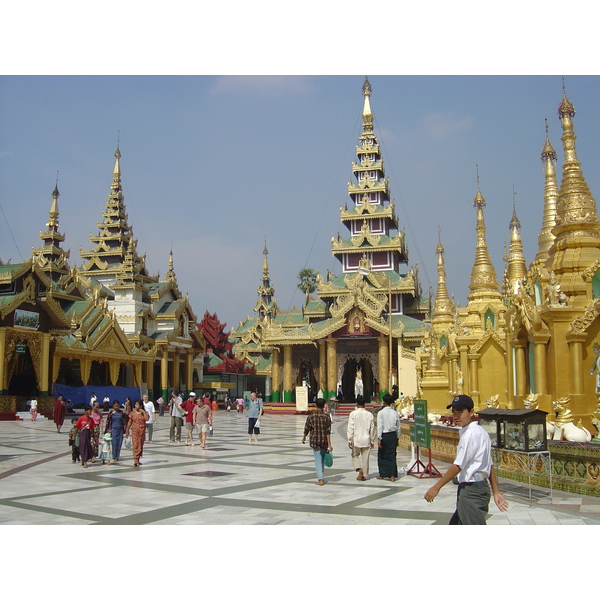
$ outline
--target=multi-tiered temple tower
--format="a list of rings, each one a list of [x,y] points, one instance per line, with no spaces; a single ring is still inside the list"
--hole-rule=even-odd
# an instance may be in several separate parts
[[[264,281],[258,291],[257,319],[246,319],[231,335],[238,340],[236,356],[246,358],[265,356],[270,360],[264,392],[268,398],[272,380],[272,400],[293,401],[296,386],[309,387],[309,395],[341,393],[346,401],[353,401],[359,393],[371,400],[381,397],[396,384],[407,393],[416,392],[414,351],[422,342],[427,330],[423,322],[430,309],[429,299],[422,299],[417,268],[407,268],[408,256],[404,232],[399,232],[394,204],[391,200],[378,140],[374,133],[370,100],[372,89],[367,77],[363,86],[362,132],[358,139],[356,160],[352,164],[353,182],[348,184],[349,205],[340,208],[340,220],[350,235],[332,239],[332,254],[340,261],[342,273],[338,276],[328,273],[327,278],[317,276],[317,301],[308,296],[302,310],[278,311],[273,303],[270,280]]]

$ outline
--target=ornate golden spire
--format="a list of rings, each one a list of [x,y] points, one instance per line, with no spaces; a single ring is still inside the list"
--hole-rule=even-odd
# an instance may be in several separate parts
[[[556,180],[555,166],[557,159],[557,154],[549,139],[548,130],[548,124],[546,118],[546,140],[541,155],[541,159],[544,164],[545,178],[544,205],[543,219],[541,232],[538,236],[538,253],[536,257],[536,262],[544,264],[548,256],[548,252],[554,241],[555,237],[552,230],[556,223],[556,218],[558,195],[558,188]]]
[[[476,227],[476,233],[477,237],[475,261],[472,270],[470,288],[471,292],[469,299],[473,299],[477,296],[485,295],[489,295],[489,292],[499,296],[497,280],[495,270],[490,258],[486,242],[486,229],[484,217],[484,209],[486,202],[478,186],[477,192],[474,201],[474,206],[477,212]]]
[[[50,219],[46,226],[51,230],[58,230],[58,219],[59,213],[58,204],[59,190],[58,192],[57,181],[52,196],[52,202],[49,214]]]
[[[447,287],[444,259],[444,249],[441,242],[439,227],[438,234],[439,241],[436,250],[438,267],[437,265],[438,276],[436,297],[433,308],[432,322],[453,322],[453,304],[449,297]]]
[[[562,137],[565,161],[563,167],[563,174],[557,203],[556,224],[551,233],[556,236],[553,244],[549,250],[546,268],[549,273],[554,272],[561,290],[567,298],[569,307],[584,307],[589,301],[586,285],[582,278],[585,271],[597,262],[600,249],[600,227],[595,202],[584,179],[576,154],[575,143],[576,138],[573,127],[574,108],[566,95],[563,81],[563,96],[558,112],[563,131]]]
[[[373,133],[373,115],[371,111],[370,103],[370,99],[372,88],[369,81],[367,76],[365,76],[365,81],[363,85],[362,90],[364,97],[364,102],[362,118],[363,120],[363,130],[367,133]]]
[[[174,268],[173,253],[171,249],[169,256],[168,268],[165,277],[165,281],[167,281],[172,282],[176,284],[177,283]]]
[[[257,291],[258,295],[258,299],[254,309],[258,316],[260,322],[264,321],[269,322],[277,316],[277,304],[274,295],[275,291],[271,283],[269,276],[269,272],[267,258],[268,252],[265,237],[265,244],[263,252],[263,274],[260,286]]]
[[[111,190],[121,190],[121,180],[120,159],[121,155],[119,147],[119,143],[118,142],[116,151],[114,155],[115,157],[115,164],[113,172],[113,182],[111,186]]]
[[[266,243],[266,236],[265,239],[265,244],[263,252],[264,257],[263,262],[263,275],[267,278],[269,273],[267,257],[268,255],[268,251]]]
[[[575,109],[567,97],[563,80],[563,98],[559,106],[558,113],[563,131],[562,137],[565,161],[563,167],[563,175],[558,199],[557,208],[556,226],[553,231],[556,236],[561,238],[572,235],[581,236],[581,231],[585,230],[595,237],[600,237],[600,229],[595,202],[586,183],[576,154],[574,129],[572,120],[575,114]]]
[[[509,252],[507,270],[507,278],[510,285],[511,292],[516,294],[518,287],[518,282],[526,278],[527,274],[527,269],[520,230],[521,226],[516,213],[516,207],[513,200],[513,215],[509,226],[510,232],[510,237]]]

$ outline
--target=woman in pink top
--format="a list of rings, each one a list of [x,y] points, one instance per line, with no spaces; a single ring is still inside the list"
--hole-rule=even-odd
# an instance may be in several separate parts
[[[93,421],[95,426],[93,430],[92,440],[93,454],[92,462],[95,462],[95,458],[98,456],[99,448],[99,440],[100,436],[103,432],[103,416],[100,410],[100,406],[99,402],[94,402],[90,416]]]

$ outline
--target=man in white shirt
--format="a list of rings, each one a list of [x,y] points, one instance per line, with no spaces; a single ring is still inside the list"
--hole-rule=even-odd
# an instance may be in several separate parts
[[[148,419],[146,423],[146,427],[147,441],[152,444],[153,426],[156,420],[156,414],[154,404],[153,402],[149,400],[149,396],[146,394],[142,396],[144,410],[148,413]]]
[[[170,431],[170,443],[176,442],[181,442],[181,430],[183,423],[183,417],[185,412],[181,405],[183,401],[180,395],[175,392],[172,392],[170,403],[170,412],[171,416]]]
[[[424,497],[428,502],[432,502],[443,486],[454,478],[458,477],[457,503],[456,510],[451,519],[449,524],[468,525],[485,525],[490,499],[490,484],[496,505],[502,512],[508,508],[508,504],[500,493],[491,457],[491,442],[488,434],[474,419],[474,402],[468,395],[456,395],[448,407],[452,409],[452,415],[456,424],[461,427],[456,459],[443,477],[427,491]]]
[[[365,481],[369,471],[369,459],[370,449],[374,446],[375,431],[373,415],[365,409],[365,398],[360,395],[357,399],[357,408],[349,414],[349,418],[347,432],[348,445],[352,452],[352,461],[356,471],[358,472],[357,480],[361,481]]]
[[[378,460],[378,464],[379,474],[378,479],[388,479],[393,482],[398,476],[397,462],[396,457],[400,424],[398,412],[390,407],[394,400],[390,394],[386,394],[383,398],[384,408],[377,413]]]

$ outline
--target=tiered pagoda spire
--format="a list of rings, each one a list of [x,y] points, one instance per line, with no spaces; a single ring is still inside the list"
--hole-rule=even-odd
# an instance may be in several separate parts
[[[440,238],[436,249],[437,259],[437,268],[438,274],[436,298],[433,307],[432,323],[434,326],[453,323],[455,319],[454,314],[454,304],[448,294],[444,258],[444,249]]]
[[[52,193],[52,201],[49,213],[49,220],[46,224],[47,230],[39,233],[44,245],[38,249],[33,251],[33,254],[37,263],[55,283],[64,275],[69,272],[69,267],[67,261],[70,254],[69,250],[64,250],[60,245],[65,239],[65,235],[59,232],[59,218],[58,198],[60,196],[56,182],[55,188]]]
[[[362,118],[363,122],[363,132],[359,137],[356,149],[357,161],[352,163],[352,171],[357,181],[348,183],[348,193],[353,205],[349,208],[341,209],[341,221],[350,232],[351,238],[333,240],[333,254],[341,262],[344,273],[357,272],[362,257],[369,260],[374,271],[397,270],[399,264],[408,262],[403,232],[392,237],[391,231],[398,229],[398,220],[396,216],[394,203],[390,202],[388,181],[385,176],[384,165],[377,138],[373,132],[373,116],[370,103],[372,88],[366,77],[362,90],[364,98]]]
[[[362,134],[358,138],[356,149],[357,160],[352,163],[352,170],[355,180],[348,183],[349,206],[340,207],[341,223],[349,230],[350,237],[343,238],[339,235],[332,238],[332,255],[341,262],[343,276],[360,274],[367,270],[375,273],[381,280],[380,285],[387,287],[391,285],[392,304],[391,312],[395,314],[410,314],[422,319],[430,309],[421,305],[420,288],[417,269],[410,269],[407,275],[400,275],[400,266],[409,263],[404,231],[398,231],[398,219],[395,212],[395,204],[390,200],[389,183],[386,177],[379,144],[373,130],[374,118],[370,102],[372,87],[366,76],[363,86]],[[318,296],[329,303],[330,286],[319,286]]]
[[[507,270],[506,277],[509,290],[508,290],[511,295],[518,292],[518,288],[519,282],[527,278],[527,267],[523,249],[523,245],[520,231],[521,225],[517,217],[516,210],[516,206],[513,206],[513,215],[509,226],[510,232],[510,237],[509,252],[507,260]]]
[[[541,157],[544,167],[545,178],[544,207],[541,233],[538,236],[538,251],[535,261],[538,264],[543,265],[546,261],[548,257],[548,252],[554,242],[555,236],[551,231],[556,224],[558,195],[558,188],[555,167],[557,159],[557,154],[549,139],[548,130],[548,125],[546,120],[546,138],[544,146],[542,150]]]
[[[265,244],[263,252],[263,272],[261,284],[257,291],[258,295],[258,300],[254,308],[254,312],[258,315],[259,322],[271,322],[277,314],[277,304],[274,297],[275,291],[271,283],[269,275],[269,270],[267,257],[268,253],[267,245],[265,239]]]
[[[490,258],[486,241],[486,229],[484,215],[484,210],[486,203],[478,185],[477,192],[474,201],[474,205],[477,214],[476,221],[476,236],[477,236],[475,261],[471,273],[471,277],[469,301],[473,300],[489,298],[495,299],[500,297],[495,269]]]
[[[133,237],[133,230],[128,224],[128,218],[125,208],[123,191],[122,187],[120,162],[121,154],[117,145],[112,182],[105,209],[102,214],[104,221],[97,223],[99,231],[98,235],[90,235],[90,240],[94,245],[92,249],[88,251],[80,250],[80,255],[85,261],[82,268],[83,274],[105,285],[123,284],[136,285],[157,280],[148,275],[145,265],[145,255],[140,257],[136,249],[137,242]]]

